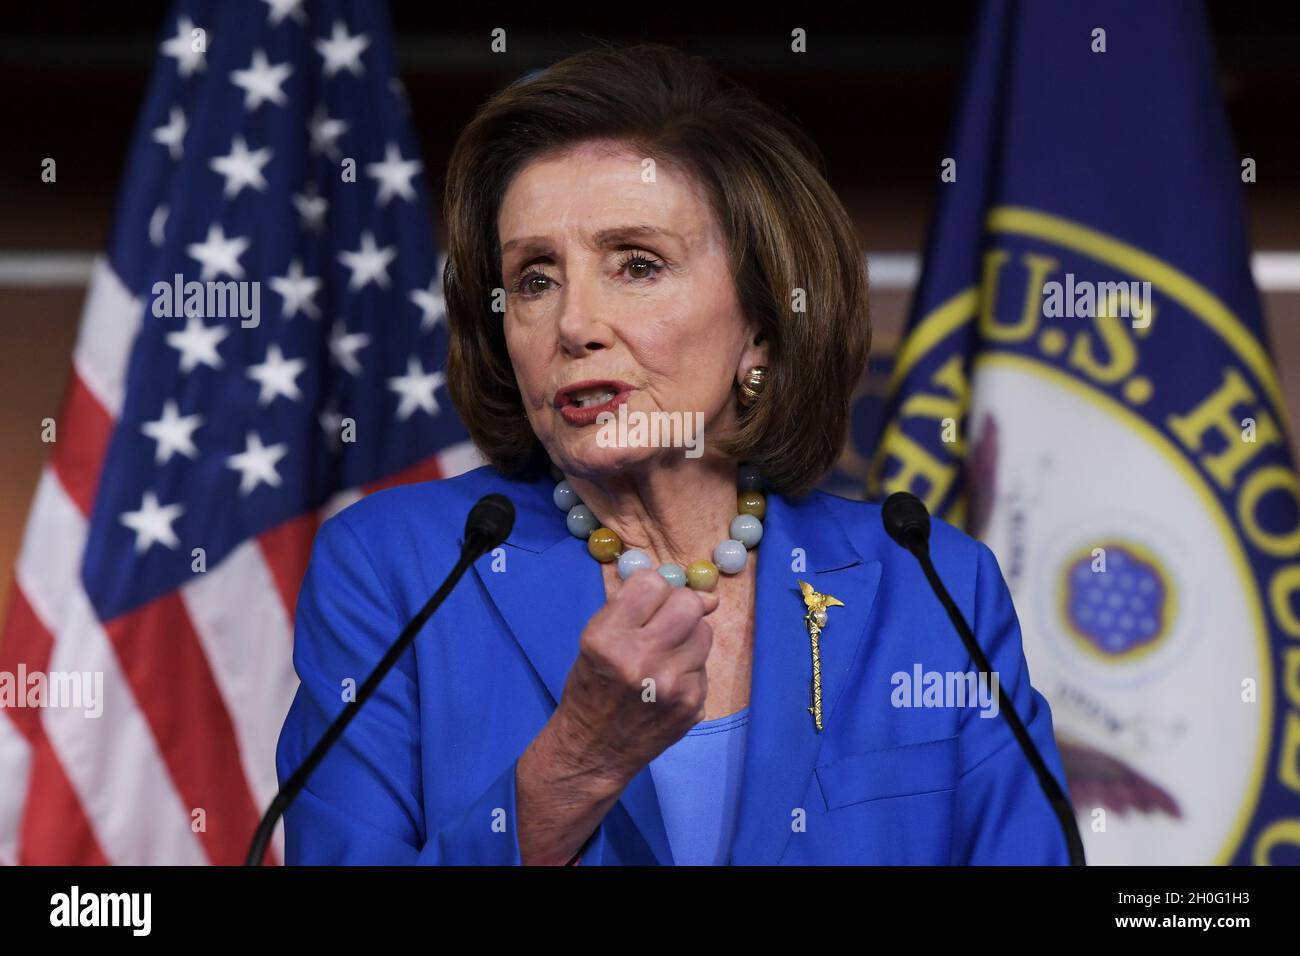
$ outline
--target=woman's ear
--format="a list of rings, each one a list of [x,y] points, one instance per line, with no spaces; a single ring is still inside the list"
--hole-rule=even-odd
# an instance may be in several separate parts
[[[766,338],[758,328],[751,328],[746,348],[742,352],[741,359],[737,371],[737,380],[743,380],[750,369],[756,366],[767,366],[769,357],[769,344]]]

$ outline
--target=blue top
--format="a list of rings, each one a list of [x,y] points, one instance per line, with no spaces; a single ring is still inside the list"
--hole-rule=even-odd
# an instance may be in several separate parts
[[[724,865],[728,863],[738,804],[749,710],[746,706],[734,714],[698,723],[681,738],[651,762],[650,768],[675,865]]]
[[[284,782],[347,703],[339,688],[368,674],[457,561],[467,513],[482,494],[498,491],[514,501],[517,520],[502,547],[476,561],[319,765],[285,817],[285,862],[317,864],[520,864],[515,764],[555,712],[590,618],[607,603],[602,570],[553,504],[551,478],[510,478],[487,466],[447,479],[395,487],[366,497],[322,524],[298,601],[293,656],[300,684],[280,736],[276,771]],[[798,498],[768,493],[763,542],[748,557],[756,563],[754,647],[742,777],[729,847],[731,865],[816,864],[1044,864],[1068,861],[1058,823],[1007,725],[971,707],[895,706],[893,675],[914,670],[965,672],[971,661],[914,558],[884,533],[879,506],[815,491]],[[988,546],[935,519],[931,531],[931,556],[1054,776],[1065,784],[1049,707],[1030,681],[1010,591]],[[673,864],[666,823],[676,786],[657,787],[647,766],[628,783],[582,850],[581,866]],[[825,731],[818,733],[808,710],[812,660],[799,581],[838,598],[820,644]],[[807,565],[796,573],[788,557],[798,547]]]

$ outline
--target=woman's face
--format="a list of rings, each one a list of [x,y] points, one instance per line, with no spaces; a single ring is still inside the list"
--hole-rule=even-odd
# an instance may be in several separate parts
[[[732,427],[736,413],[733,385],[748,367],[766,363],[766,345],[754,345],[755,330],[741,313],[734,289],[725,240],[700,187],[673,167],[659,165],[652,176],[643,173],[643,158],[613,144],[592,142],[529,163],[510,182],[497,217],[507,306],[504,319],[507,346],[530,423],[555,464],[568,475],[597,476],[639,467],[666,456],[686,454],[681,447],[602,447],[595,415],[625,402],[631,427],[638,413],[679,412],[694,425],[701,411],[705,444]],[[575,393],[573,385],[591,386]]]

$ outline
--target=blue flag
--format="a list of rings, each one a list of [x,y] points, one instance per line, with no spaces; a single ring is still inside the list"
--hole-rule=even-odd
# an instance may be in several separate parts
[[[1091,863],[1296,863],[1300,857],[1300,490],[1290,455],[1282,400],[1251,275],[1242,194],[1268,172],[1234,149],[1221,107],[1205,11],[1188,2],[1044,4],[999,0],[981,8],[950,151],[937,166],[942,184],[918,294],[894,369],[886,421],[868,479],[871,496],[907,489],[993,547],[1015,596],[1034,683],[1051,701],[1070,789]]]

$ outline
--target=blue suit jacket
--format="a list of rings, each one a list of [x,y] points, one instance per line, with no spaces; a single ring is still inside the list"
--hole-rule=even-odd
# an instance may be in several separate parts
[[[556,707],[587,621],[605,602],[601,571],[551,502],[552,480],[521,482],[484,466],[455,478],[396,488],[367,497],[322,525],[299,599],[293,659],[301,682],[280,736],[276,765],[282,784],[343,707],[346,682],[359,686],[402,628],[443,580],[457,558],[467,512],[481,494],[501,491],[516,503],[517,523],[499,555],[480,558],[361,711],[286,815],[287,863],[518,864],[514,764]],[[758,562],[750,721],[732,859],[734,864],[1054,864],[1068,862],[1058,825],[1004,719],[981,717],[977,707],[894,707],[895,672],[970,672],[974,667],[914,559],[884,535],[877,506],[815,491],[801,500],[770,494]],[[931,540],[934,561],[1058,781],[1064,781],[1047,702],[1031,687],[1011,598],[991,550],[946,524],[935,522]],[[584,849],[581,865],[673,863],[652,776],[645,768],[627,787]],[[808,710],[812,661],[798,579],[845,602],[832,610],[821,645],[825,731],[817,734]]]

